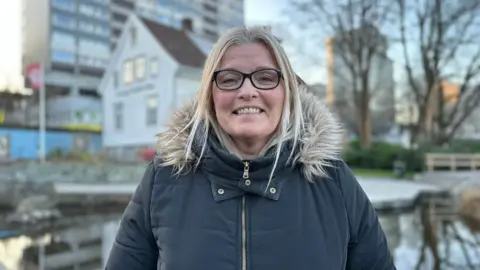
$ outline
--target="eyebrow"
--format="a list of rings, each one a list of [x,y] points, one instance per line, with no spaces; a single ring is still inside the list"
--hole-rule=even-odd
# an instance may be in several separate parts
[[[268,69],[272,69],[279,70],[279,68],[274,66],[259,66],[255,68],[250,72],[254,72],[259,70]],[[217,69],[217,71],[225,70],[229,70],[238,71],[242,72],[242,71],[236,68],[232,67],[227,67],[225,68]]]

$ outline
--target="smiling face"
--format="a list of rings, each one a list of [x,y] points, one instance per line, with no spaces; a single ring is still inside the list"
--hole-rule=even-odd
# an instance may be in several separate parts
[[[266,45],[255,43],[236,45],[226,50],[216,74],[216,80],[212,86],[214,107],[217,121],[222,129],[237,143],[242,140],[266,143],[277,128],[281,118],[285,96],[285,89],[279,75],[275,59]],[[248,74],[252,73],[251,78],[253,82],[246,77],[242,85],[238,88],[243,78],[241,73]],[[269,90],[262,90],[258,88],[263,88]]]

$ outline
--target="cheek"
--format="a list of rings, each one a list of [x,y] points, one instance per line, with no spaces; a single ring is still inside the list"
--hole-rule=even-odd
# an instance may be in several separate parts
[[[230,111],[230,110],[232,106],[233,99],[228,94],[230,93],[225,93],[221,92],[214,88],[213,93],[213,101],[215,112],[218,118],[218,116],[222,116],[225,111]]]
[[[276,117],[280,117],[282,113],[285,100],[285,94],[283,89],[278,89],[279,91],[272,92],[267,94],[265,97],[265,101],[268,102],[268,105],[274,113]]]

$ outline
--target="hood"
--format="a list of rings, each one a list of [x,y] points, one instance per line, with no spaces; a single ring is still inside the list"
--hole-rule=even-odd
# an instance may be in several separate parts
[[[318,177],[328,177],[325,168],[331,165],[331,161],[339,159],[342,148],[342,143],[344,134],[340,124],[324,103],[316,96],[305,90],[301,90],[300,95],[303,108],[303,114],[305,126],[300,138],[299,147],[294,157],[296,162],[300,163],[302,172],[308,180],[312,180]],[[190,103],[185,105],[175,112],[165,131],[161,132],[157,135],[157,142],[156,144],[157,152],[163,166],[173,166],[176,168],[190,168],[195,165],[196,157],[192,156],[185,160],[186,152],[186,143],[189,133],[186,127],[193,117],[195,106],[193,100]]]

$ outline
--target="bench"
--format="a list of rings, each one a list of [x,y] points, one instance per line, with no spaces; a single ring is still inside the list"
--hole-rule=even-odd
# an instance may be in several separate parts
[[[426,161],[426,165],[429,171],[434,171],[438,168],[448,168],[452,171],[465,170],[480,170],[480,154],[454,154],[432,153],[427,153],[425,157]]]

